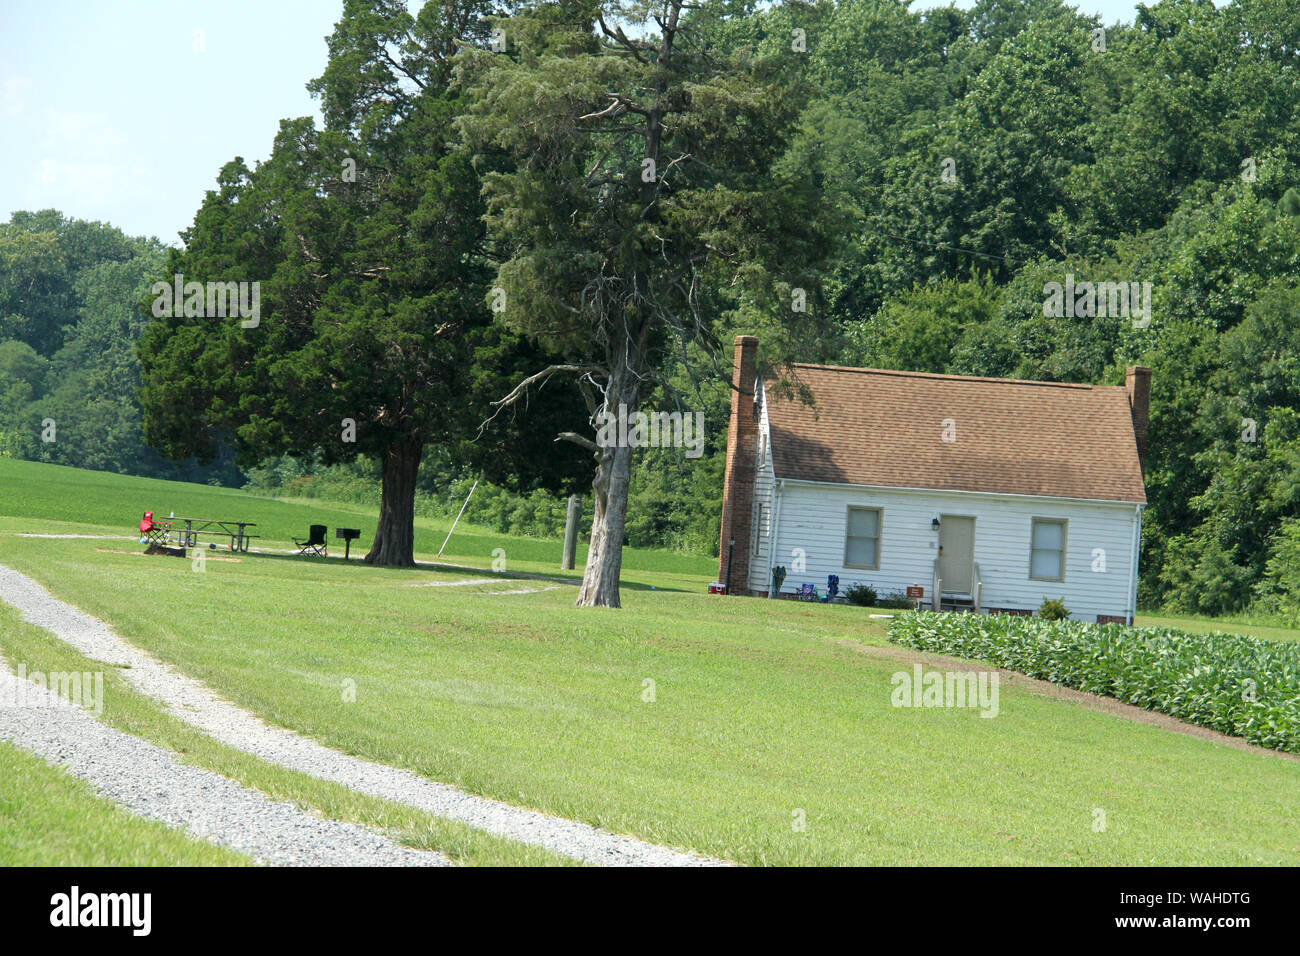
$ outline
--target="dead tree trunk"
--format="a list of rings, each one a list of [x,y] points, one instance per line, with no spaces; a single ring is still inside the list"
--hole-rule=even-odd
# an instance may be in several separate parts
[[[611,446],[600,448],[596,455],[598,464],[593,486],[594,508],[591,536],[582,585],[576,602],[577,606],[621,607],[619,588],[623,544],[634,449],[626,441],[617,441]],[[616,417],[623,411],[630,419],[639,410],[640,376],[636,371],[621,363],[611,376],[605,395],[604,411]]]
[[[595,504],[589,551],[582,584],[576,604],[581,606],[621,607],[619,588],[623,539],[625,530],[632,452],[631,447],[616,447],[603,451],[593,486]]]

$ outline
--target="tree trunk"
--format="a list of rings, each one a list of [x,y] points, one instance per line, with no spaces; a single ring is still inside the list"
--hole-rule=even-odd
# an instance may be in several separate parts
[[[589,553],[582,584],[576,604],[582,606],[621,607],[619,589],[622,551],[633,450],[629,447],[616,447],[607,450],[602,454],[593,488],[595,503]]]
[[[593,485],[594,509],[589,551],[582,585],[576,602],[577,606],[621,607],[619,588],[622,552],[633,454],[633,449],[627,444],[616,443],[613,447],[604,448],[597,454],[598,466]],[[611,382],[607,392],[606,409],[616,416],[623,404],[630,419],[636,412],[639,404],[638,379],[624,368]]]
[[[383,462],[380,516],[372,547],[364,560],[367,564],[404,567],[414,566],[413,541],[414,500],[417,474],[423,446],[419,442],[393,444],[386,450]]]

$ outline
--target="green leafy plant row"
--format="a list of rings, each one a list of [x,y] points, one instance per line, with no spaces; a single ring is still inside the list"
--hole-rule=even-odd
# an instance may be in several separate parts
[[[1104,695],[1278,750],[1300,753],[1300,645],[1226,633],[1192,634],[1169,628],[1145,628],[998,615],[920,613],[895,617],[889,627],[889,640],[915,649],[979,660],[1072,688]]]

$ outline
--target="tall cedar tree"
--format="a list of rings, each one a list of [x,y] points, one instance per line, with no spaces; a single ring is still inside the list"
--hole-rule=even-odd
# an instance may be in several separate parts
[[[329,67],[308,87],[322,99],[326,129],[317,132],[309,118],[282,122],[271,157],[252,171],[238,158],[224,168],[167,270],[190,281],[260,281],[261,324],[245,329],[239,317],[167,316],[153,320],[142,339],[144,427],[149,443],[173,456],[211,456],[218,441],[231,440],[245,463],[273,454],[319,452],[328,464],[365,454],[382,461],[382,498],[378,525],[367,563],[412,566],[414,501],[418,466],[425,448],[437,442],[469,453],[492,479],[516,486],[571,490],[582,456],[559,456],[535,424],[497,420],[479,436],[488,394],[498,395],[526,364],[547,360],[544,353],[495,325],[485,302],[490,275],[482,257],[484,226],[480,184],[467,154],[454,144],[452,124],[461,106],[452,82],[451,60],[460,45],[488,42],[489,2],[427,3],[414,18],[400,1],[349,0],[329,42]],[[576,396],[567,401],[552,390],[533,407],[552,428],[583,419]]]
[[[508,405],[556,373],[577,377],[595,425],[623,409],[631,417],[654,387],[666,387],[668,362],[701,351],[717,359],[725,319],[714,290],[723,289],[771,322],[805,325],[811,313],[793,310],[791,286],[815,299],[815,267],[827,254],[823,204],[811,169],[787,159],[808,93],[800,77],[804,55],[792,47],[779,57],[758,58],[749,51],[716,55],[687,18],[687,2],[615,3],[588,1],[533,4],[505,23],[504,53],[466,53],[459,62],[472,96],[464,130],[477,151],[499,264],[493,292],[507,323],[562,351],[568,360],[541,369],[502,400]],[[577,604],[617,607],[633,448],[598,444],[588,433],[563,435],[595,455],[594,510],[588,560]]]

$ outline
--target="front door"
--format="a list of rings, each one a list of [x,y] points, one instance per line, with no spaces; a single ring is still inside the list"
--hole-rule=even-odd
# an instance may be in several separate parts
[[[939,571],[942,591],[970,593],[972,584],[975,518],[966,516],[940,515],[940,539]]]

